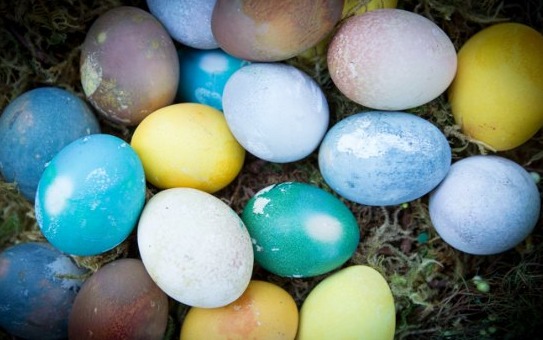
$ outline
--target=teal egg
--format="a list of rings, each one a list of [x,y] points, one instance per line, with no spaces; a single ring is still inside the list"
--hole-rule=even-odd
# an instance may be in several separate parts
[[[263,268],[275,274],[286,277],[310,277],[320,275],[331,271],[339,267],[351,258],[357,247],[360,239],[360,233],[357,222],[353,214],[345,204],[327,191],[309,184],[298,182],[285,182],[265,187],[249,200],[242,213],[242,218],[252,239],[255,261]]]

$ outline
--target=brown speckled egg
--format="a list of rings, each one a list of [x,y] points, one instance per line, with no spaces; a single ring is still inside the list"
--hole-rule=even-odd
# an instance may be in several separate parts
[[[168,317],[168,299],[166,295],[152,280],[146,271],[141,261],[137,259],[120,259],[106,264],[85,281],[74,302],[69,319],[69,339],[162,339],[166,330]]]
[[[227,52],[232,55],[245,60],[270,62],[284,60],[296,55],[317,43],[328,35],[341,18],[344,0],[301,0],[297,1],[285,0],[266,1],[256,0],[217,0],[212,16],[212,31],[220,47]]]
[[[106,118],[118,124],[127,125],[136,125],[150,113],[173,102],[177,88],[179,76],[179,61],[173,41],[165,29],[155,17],[141,9],[129,6],[120,6],[112,9],[102,14],[91,26],[82,45],[80,61],[80,74],[84,92],[91,104]]]

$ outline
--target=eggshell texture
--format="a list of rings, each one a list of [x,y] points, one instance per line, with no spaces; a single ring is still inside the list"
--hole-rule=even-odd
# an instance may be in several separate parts
[[[150,278],[141,261],[137,259],[126,258],[116,260],[107,264],[102,267],[86,280],[75,300],[69,318],[69,339],[163,339],[168,320],[168,297]]]
[[[436,98],[445,91],[452,81],[456,71],[457,63],[456,51],[449,37],[434,23],[421,15],[403,10],[389,8],[372,11],[349,18],[342,24],[333,38],[328,49],[327,60],[330,75],[337,88],[347,97],[357,103],[370,108],[381,110],[404,110],[425,104]]]
[[[372,111],[352,115],[340,121],[328,131],[319,149],[319,169],[325,181],[332,189],[345,198],[364,205],[379,206],[395,205],[414,200],[423,196],[436,187],[447,174],[451,163],[451,150],[446,138],[437,127],[428,121],[409,113]]]
[[[250,237],[241,219],[231,208],[215,196],[196,189],[188,188],[174,188],[161,191],[152,197],[145,206],[138,225],[138,244],[142,260],[149,274],[162,290],[174,299],[184,304],[197,307],[208,308],[222,307],[239,298],[248,285],[251,278],[253,266],[253,254]]]
[[[249,63],[245,61],[231,56],[220,49],[204,50],[200,50],[189,48],[178,48],[180,67],[179,85],[177,90],[176,101],[181,102],[191,102],[205,104],[213,107],[222,111],[222,96],[225,84],[232,74],[242,67]]]
[[[236,177],[242,168],[245,156],[245,150],[236,140],[227,126],[224,116],[221,112],[207,105],[191,103],[184,103],[167,106],[154,112],[138,125],[132,137],[131,144],[142,160],[148,182],[160,188],[189,187],[212,193],[225,187]]]
[[[442,183],[431,193],[429,201],[429,211],[432,222],[436,230],[443,240],[453,247],[464,252],[477,255],[488,255],[504,252],[514,247],[524,240],[532,231],[537,223],[541,206],[541,201],[537,186],[529,173],[516,163],[508,159],[498,156],[471,156],[458,161],[451,166],[449,173]]]
[[[129,145],[119,138],[104,133],[80,138],[69,144],[58,153],[44,170],[38,186],[35,205],[36,218],[42,233],[56,248],[68,254],[85,256],[100,254],[115,247],[126,239],[135,226],[144,204],[146,186],[142,163]]]
[[[73,302],[82,283],[82,277],[85,271],[74,264],[68,256],[64,255],[47,243],[30,242],[17,244],[6,249],[0,254],[0,327],[17,338],[32,339],[58,339],[67,338],[68,332],[68,318]]]
[[[301,340],[310,339],[357,339],[361,338],[381,340],[394,338],[395,326],[395,308],[392,294],[386,280],[373,268],[360,265],[355,265],[343,269],[326,278],[313,288],[302,305],[300,312],[300,318],[297,339]]]
[[[191,307],[184,320],[181,330],[181,339],[228,339],[232,340],[257,339],[294,339],[298,328],[298,309],[294,300],[287,291],[276,285],[265,281],[252,280],[242,295],[235,301],[223,307],[211,309]]]
[[[452,112],[457,123],[465,134],[488,145],[497,150],[508,150],[521,145],[531,138],[543,125],[543,35],[532,28],[518,23],[504,23],[491,26],[472,36],[461,48],[458,54],[458,72],[448,92]]]
[[[150,113],[173,102],[177,88],[179,76],[179,62],[174,44],[168,33],[156,18],[146,11],[135,7],[122,6],[111,9],[100,16],[91,26],[81,47],[80,68],[81,80],[84,92],[90,102],[105,118],[122,125],[136,125]]]
[[[309,277],[323,274],[337,268],[346,262],[354,254],[361,236],[356,219],[350,210],[338,199],[331,194],[315,186],[297,182],[286,182],[267,187],[261,190],[249,200],[242,213],[242,218],[251,236],[256,262],[269,271],[281,276],[294,277]]]
[[[86,103],[74,94],[60,88],[50,87],[42,87],[25,92],[11,102],[0,116],[0,173],[6,182],[15,182],[22,195],[29,201],[33,202],[40,177],[46,165],[61,148],[80,137],[101,132],[98,121]]]
[[[213,35],[211,28],[211,17],[216,0],[182,0],[178,1],[162,0],[147,0],[147,4],[151,13],[163,24],[173,39],[187,46],[199,49],[214,49],[219,46]]]
[[[235,137],[244,148],[255,156],[268,161],[280,163],[293,162],[304,158],[313,152],[318,146],[328,128],[329,116],[328,104],[322,91],[316,82],[306,74],[293,66],[277,63],[259,63],[245,66],[234,73],[226,83],[223,94],[223,110],[228,125]]]
[[[284,0],[268,1],[250,0],[244,1],[218,0],[213,11],[211,25],[213,33],[220,47],[230,54],[242,59],[267,62],[284,60],[294,56],[316,44],[330,33],[341,17],[344,0],[304,0],[294,1]]]

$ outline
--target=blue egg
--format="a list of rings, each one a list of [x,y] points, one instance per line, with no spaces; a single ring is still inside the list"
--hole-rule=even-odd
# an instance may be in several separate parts
[[[31,339],[58,339],[67,338],[69,314],[76,296],[83,282],[83,275],[87,272],[76,266],[68,256],[63,254],[47,243],[30,242],[18,244],[5,249],[0,255],[0,327],[18,338]]]
[[[371,206],[389,206],[411,201],[424,196],[439,184],[447,174],[451,163],[451,150],[446,138],[438,128],[428,121],[412,114],[400,112],[388,112],[372,111],[352,115],[338,122],[329,130],[324,138],[319,150],[318,160],[321,173],[325,181],[332,189],[345,198],[358,203]]]
[[[0,173],[6,182],[16,182],[18,188],[24,197],[33,202],[40,177],[47,163],[66,145],[80,137],[101,132],[98,121],[89,107],[84,101],[72,93],[62,89],[53,87],[43,87],[34,89],[24,93],[12,101],[5,109],[0,118]]]
[[[179,60],[180,64],[180,75],[176,98],[176,102],[191,102],[205,104],[213,107],[222,111],[222,96],[225,85],[232,74],[239,69],[250,63],[232,56],[220,49],[202,50],[186,47],[178,49]]]
[[[146,183],[142,164],[136,153],[129,144],[117,137],[105,134],[97,134],[81,138],[69,144],[58,153],[46,168],[40,180],[36,196],[35,208],[36,218],[42,233],[55,247],[68,254],[84,256],[100,254],[113,248],[125,240],[134,228],[145,201]]]

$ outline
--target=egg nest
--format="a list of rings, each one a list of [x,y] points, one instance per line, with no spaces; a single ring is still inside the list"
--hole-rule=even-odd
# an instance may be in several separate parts
[[[510,338],[537,338],[543,323],[543,233],[541,219],[531,235],[514,249],[497,255],[478,256],[462,253],[445,244],[432,228],[428,211],[428,197],[424,197],[406,204],[388,207],[370,207],[343,200],[357,218],[362,237],[356,253],[344,266],[363,264],[377,269],[387,280],[393,293],[397,314],[396,339],[452,338],[459,339]],[[21,93],[40,86],[56,86],[72,91],[84,99],[79,73],[80,47],[90,26],[99,15],[115,6],[130,5],[146,9],[145,1],[113,0],[76,1],[70,0],[54,1],[38,0],[0,3],[0,110]],[[494,23],[510,21],[524,23],[543,33],[543,2],[535,0],[521,2],[489,0],[477,1],[453,0],[400,0],[397,7],[418,13],[432,20],[448,34],[457,49],[476,32]],[[299,181],[313,184],[331,192],[320,175],[316,152],[303,160],[286,164],[270,163],[248,155],[241,173],[229,186],[215,194],[239,213],[251,197],[261,189],[271,184],[287,181]],[[444,94],[428,104],[408,111],[427,119],[439,127],[447,137],[452,148],[453,161],[477,154],[498,154],[515,161],[531,172],[543,175],[543,132],[538,134],[518,148],[505,152],[497,152],[463,135],[455,124],[446,99]],[[0,251],[13,244],[44,239],[37,225],[32,205],[20,195],[14,185],[0,180]],[[324,56],[316,56],[313,60],[294,58],[284,61],[297,67],[310,75],[319,83],[329,102],[332,124],[347,116],[367,109],[348,100],[334,87],[326,68]],[[287,290],[300,306],[311,289],[329,274],[311,278],[299,279],[283,278],[257,268],[252,277],[275,283]],[[139,256],[133,233],[125,242],[107,253],[97,256],[73,258],[79,265],[95,271],[105,264],[118,258]],[[171,300],[167,339],[178,338],[180,326],[188,307]],[[102,131],[129,140],[134,130],[101,119]],[[156,188],[148,186],[147,199],[157,192]],[[0,330],[0,339],[12,338]],[[368,2],[361,0],[360,7]]]

